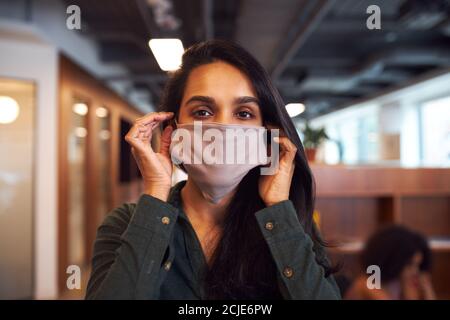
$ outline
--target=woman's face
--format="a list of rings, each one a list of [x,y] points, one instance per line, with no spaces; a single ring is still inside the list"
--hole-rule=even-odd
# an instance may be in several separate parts
[[[245,74],[235,67],[225,62],[219,61],[200,66],[192,70],[188,77],[183,96],[179,112],[178,122],[181,124],[191,123],[195,121],[213,122],[225,124],[238,124],[262,126],[263,122],[259,104],[251,82]]]

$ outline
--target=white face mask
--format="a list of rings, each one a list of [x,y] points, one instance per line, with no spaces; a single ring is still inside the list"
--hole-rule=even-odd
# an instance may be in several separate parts
[[[201,191],[204,197],[211,202],[217,203],[228,194],[234,190],[250,170],[260,165],[264,165],[268,163],[266,138],[267,132],[265,128],[260,126],[239,125],[235,124],[205,123],[197,121],[192,124],[179,124],[173,133],[170,149],[172,160],[176,165],[182,164],[188,175]]]

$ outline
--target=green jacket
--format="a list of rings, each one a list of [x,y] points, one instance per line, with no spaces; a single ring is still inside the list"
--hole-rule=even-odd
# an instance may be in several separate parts
[[[180,192],[185,182],[181,182],[172,188],[168,201],[164,202],[149,195],[142,195],[136,204],[125,204],[111,212],[98,229],[94,249],[91,274],[87,288],[86,299],[203,299],[204,295],[200,278],[207,264],[199,241],[187,217],[182,209]],[[323,248],[314,248],[312,241],[299,222],[293,205],[290,199],[265,208],[255,213],[261,231],[269,247],[279,272],[278,277],[282,295],[286,299],[340,299],[339,290],[332,276],[325,277],[324,270],[316,261],[316,253],[325,256]]]

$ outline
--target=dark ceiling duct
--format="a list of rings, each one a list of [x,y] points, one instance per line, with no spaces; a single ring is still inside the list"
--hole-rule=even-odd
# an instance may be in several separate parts
[[[82,32],[97,42],[101,59],[106,63],[122,65],[127,68],[127,72],[111,76],[104,80],[112,83],[129,82],[135,85],[135,89],[148,90],[151,94],[152,104],[157,105],[167,76],[158,66],[147,44],[150,38],[180,38],[185,48],[204,39],[219,38],[237,41],[252,53],[271,74],[286,103],[301,102],[307,105],[302,117],[314,117],[340,108],[384,90],[391,89],[423,74],[447,67],[450,63],[450,10],[450,0],[400,0],[378,1],[382,15],[382,29],[369,31],[366,25],[368,5],[373,3],[369,0],[210,0],[129,0],[108,0],[108,5],[96,1],[84,0],[61,0],[68,4],[76,4],[81,7],[85,24]],[[180,20],[180,28],[166,28],[166,23],[157,24],[168,17]],[[160,12],[163,18],[155,19]]]
[[[435,27],[446,19],[448,14],[450,11],[450,1],[446,0],[434,0],[430,1],[416,0],[408,0],[400,7],[399,16],[404,26],[409,29],[418,30],[427,30]]]

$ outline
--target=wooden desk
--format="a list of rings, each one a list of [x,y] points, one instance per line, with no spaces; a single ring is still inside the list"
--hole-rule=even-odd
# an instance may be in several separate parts
[[[320,216],[320,229],[324,238],[339,246],[330,250],[331,259],[341,261],[344,265],[342,272],[352,276],[358,271],[358,255],[364,242],[371,234],[384,225],[395,223],[404,225],[428,237],[433,253],[433,281],[439,297],[450,297],[450,228],[450,169],[438,168],[404,168],[365,166],[345,166],[311,165],[316,182],[316,208]]]

